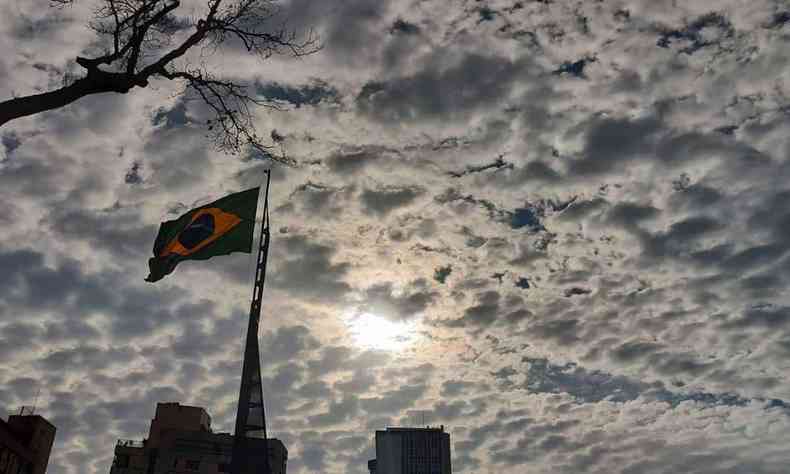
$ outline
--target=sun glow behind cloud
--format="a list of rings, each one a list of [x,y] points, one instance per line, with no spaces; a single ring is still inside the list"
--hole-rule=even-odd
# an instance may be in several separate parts
[[[401,351],[418,340],[417,323],[404,321],[396,322],[380,316],[369,313],[359,313],[348,317],[345,321],[350,335],[355,345],[361,348],[388,351]]]

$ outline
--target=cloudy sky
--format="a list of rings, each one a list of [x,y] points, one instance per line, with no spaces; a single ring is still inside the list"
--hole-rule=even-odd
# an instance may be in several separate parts
[[[790,462],[790,295],[790,75],[790,5],[784,0],[479,0],[292,0],[281,2],[280,17],[299,33],[313,27],[325,47],[314,56],[257,61],[236,48],[196,52],[189,58],[250,84],[260,97],[279,101],[283,111],[259,110],[259,130],[277,130],[295,167],[275,166],[271,193],[273,237],[261,332],[262,356],[270,433],[286,442],[290,473],[365,473],[374,430],[394,425],[443,424],[451,434],[455,472],[781,474]],[[38,397],[38,410],[59,428],[48,472],[55,474],[107,473],[117,438],[143,439],[157,402],[174,401],[206,407],[217,431],[232,431],[252,278],[252,256],[243,254],[184,264],[158,284],[146,284],[147,262],[159,223],[230,192],[257,186],[270,164],[251,155],[223,156],[206,140],[201,103],[181,99],[173,83],[155,82],[130,94],[87,97],[64,109],[9,123],[0,129],[0,406],[7,412]],[[53,89],[95,39],[86,25],[94,6],[86,0],[64,9],[47,8],[45,1],[4,0],[0,8],[0,99]],[[196,15],[204,2],[182,5],[182,15]]]

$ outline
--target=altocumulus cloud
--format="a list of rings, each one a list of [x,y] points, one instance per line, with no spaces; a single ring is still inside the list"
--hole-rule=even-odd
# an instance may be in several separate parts
[[[790,236],[790,153],[786,40],[790,27],[790,8],[772,0],[703,2],[440,1],[332,2],[284,0],[280,11],[290,26],[316,29],[324,43],[322,52],[296,61],[279,58],[246,70],[241,78],[288,111],[259,114],[260,130],[275,129],[298,166],[274,169],[272,194],[274,231],[261,341],[270,432],[287,443],[291,473],[365,473],[372,430],[413,421],[417,413],[451,431],[456,472],[610,473],[781,473],[790,461],[790,389],[785,362],[790,354]],[[143,438],[157,401],[178,401],[207,407],[219,432],[232,430],[252,262],[246,255],[189,263],[155,287],[142,282],[158,222],[229,192],[257,185],[267,164],[256,158],[215,154],[198,127],[206,113],[195,102],[174,100],[164,85],[137,93],[88,98],[56,111],[7,124],[0,133],[0,405],[9,410],[32,401],[40,388],[39,410],[59,427],[49,472],[61,474],[108,473],[115,438]],[[61,10],[24,4],[0,8],[0,91],[5,98],[48,89],[59,83],[73,58],[91,46],[89,1]],[[414,344],[395,351],[356,346],[347,326],[348,316],[362,311],[418,332]],[[232,49],[199,60],[228,64],[242,60],[243,50]]]

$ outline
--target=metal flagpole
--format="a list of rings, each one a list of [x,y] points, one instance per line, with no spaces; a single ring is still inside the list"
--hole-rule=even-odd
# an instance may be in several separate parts
[[[258,332],[261,309],[261,302],[265,279],[270,235],[268,207],[268,198],[271,175],[271,169],[267,173],[263,215],[260,234],[255,279],[243,362],[242,375],[238,404],[231,464],[231,474],[248,474],[253,473],[272,474],[269,457],[269,447],[266,429],[265,411],[262,386],[258,337]],[[251,438],[262,438],[264,450],[261,467],[250,463],[252,451],[248,441]],[[257,462],[260,453],[256,452],[255,457]]]

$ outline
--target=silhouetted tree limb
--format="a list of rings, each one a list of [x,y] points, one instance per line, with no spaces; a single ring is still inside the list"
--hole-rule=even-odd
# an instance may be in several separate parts
[[[175,15],[180,5],[180,0],[102,0],[90,25],[105,45],[102,53],[91,57],[77,57],[75,61],[85,71],[83,76],[59,89],[44,93],[14,98],[0,103],[0,126],[14,119],[62,107],[85,96],[107,92],[126,93],[136,87],[147,87],[152,77],[182,82],[186,91],[203,100],[215,116],[207,123],[219,150],[234,153],[249,145],[266,153],[267,147],[255,131],[252,106],[277,107],[271,103],[257,99],[242,83],[218,77],[203,68],[187,68],[177,63],[188,51],[197,46],[217,47],[231,40],[237,40],[250,53],[264,60],[275,54],[287,54],[298,57],[317,51],[320,47],[311,31],[302,40],[283,27],[273,30],[264,29],[276,13],[272,0],[208,0],[205,14],[196,21]],[[74,0],[50,0],[58,6],[69,6]]]

